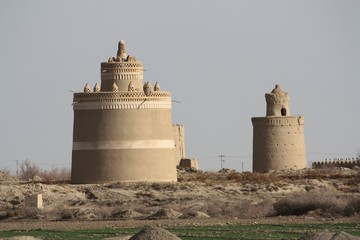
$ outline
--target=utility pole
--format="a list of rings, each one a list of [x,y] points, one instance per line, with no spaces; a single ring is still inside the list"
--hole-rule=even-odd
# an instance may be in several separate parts
[[[16,177],[18,177],[18,172],[19,160],[15,160],[16,164]]]
[[[244,172],[244,167],[243,169],[244,165],[244,162],[242,162],[242,172]]]
[[[219,155],[220,159],[221,167],[221,171],[223,168],[223,162],[225,162],[225,160],[223,158],[226,156],[224,155]]]

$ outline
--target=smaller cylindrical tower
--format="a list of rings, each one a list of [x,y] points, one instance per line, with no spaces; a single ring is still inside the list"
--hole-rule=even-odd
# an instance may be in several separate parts
[[[267,105],[266,117],[256,117],[252,118],[253,130],[253,171],[258,172],[266,172],[271,170],[294,169],[306,168],[306,157],[304,135],[304,116],[290,116],[289,105],[289,97],[287,93],[282,91],[279,85],[276,85],[272,92],[265,94]]]
[[[279,85],[275,85],[275,87],[272,91],[271,93],[266,93],[265,96],[266,101],[267,105],[266,112],[266,116],[290,116],[289,105],[289,97],[287,93],[282,91],[282,90]]]
[[[143,66],[141,62],[137,61],[135,57],[127,54],[125,47],[125,43],[122,39],[118,44],[118,49],[116,57],[110,57],[107,62],[101,62],[101,91],[112,91],[112,87],[114,82],[118,88],[118,91],[128,91],[129,84],[131,83],[134,91],[138,91],[138,92],[143,90]]]

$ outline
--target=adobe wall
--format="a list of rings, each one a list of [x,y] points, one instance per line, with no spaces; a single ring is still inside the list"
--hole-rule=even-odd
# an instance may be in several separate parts
[[[304,136],[304,116],[269,116],[267,117],[256,117],[252,118],[253,130],[253,171],[258,172],[266,172],[271,170],[292,169],[300,169],[306,167],[306,156]]]
[[[314,169],[333,168],[343,167],[348,168],[360,167],[360,159],[358,158],[355,160],[339,160],[325,161],[321,161],[313,162],[312,164],[312,168]]]
[[[112,87],[114,83],[118,86],[118,91],[128,91],[128,86],[131,81],[134,86],[134,91],[142,91],[143,87],[143,67],[141,62],[102,62],[101,65],[101,91],[112,91]]]
[[[154,92],[147,96],[142,92],[128,92],[120,93],[103,92],[99,93],[74,93],[74,120],[72,166],[72,174],[71,178],[73,183],[98,183],[115,181],[128,182],[169,182],[177,180],[175,160],[171,107],[171,95],[167,92]]]

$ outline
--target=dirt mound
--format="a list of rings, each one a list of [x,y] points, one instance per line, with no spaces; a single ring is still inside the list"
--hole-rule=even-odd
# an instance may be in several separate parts
[[[302,240],[359,240],[360,238],[349,234],[345,232],[334,232],[325,231],[321,232],[317,232],[309,234],[300,239]]]
[[[151,220],[158,219],[174,219],[179,218],[182,214],[176,211],[171,208],[167,208],[169,209],[162,209],[157,212],[149,217],[149,219],[153,219]]]
[[[165,229],[157,227],[148,227],[135,234],[132,238],[131,236],[130,240],[182,240],[176,236]]]
[[[118,211],[113,213],[112,216],[113,217],[119,219],[134,219],[141,218],[143,215],[140,213],[136,211],[130,210],[121,210],[123,211]]]
[[[207,214],[203,212],[197,211],[191,211],[193,212],[189,212],[180,216],[181,219],[193,218],[204,219],[209,218],[211,217]]]

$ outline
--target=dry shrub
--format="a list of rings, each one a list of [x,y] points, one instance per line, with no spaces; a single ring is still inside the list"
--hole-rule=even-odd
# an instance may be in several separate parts
[[[33,177],[35,176],[39,176],[41,172],[41,169],[37,166],[34,164],[29,161],[31,160],[25,160],[20,164],[19,168],[20,166],[19,178],[23,180],[27,180],[35,178]]]
[[[221,218],[222,217],[229,218],[227,217],[246,218],[264,217],[269,215],[273,210],[273,202],[266,200],[257,204],[253,204],[251,200],[242,200],[235,202],[229,202],[207,201],[200,205],[194,206],[188,209],[187,208],[187,212],[197,211],[207,213],[209,216]]]
[[[222,184],[227,183],[250,183],[265,184],[274,183],[286,180],[286,178],[279,176],[275,173],[266,173],[246,172],[240,173],[233,170],[227,170],[229,171],[211,172],[202,172],[192,173],[191,177],[187,176],[187,181],[204,183],[208,185]],[[184,178],[180,175],[178,180],[181,182],[185,182]]]
[[[43,181],[47,182],[61,180],[69,180],[71,174],[70,169],[66,168],[53,168],[49,170],[43,170],[41,169],[36,165],[30,162],[30,160],[26,160],[20,163],[19,179],[24,180],[34,179],[34,177],[38,176]]]
[[[360,215],[360,198],[353,198],[355,199],[351,199],[345,207],[344,210],[344,214],[345,216]]]
[[[43,180],[44,181],[50,182],[50,181],[69,180],[71,177],[71,173],[70,169],[66,168],[53,168],[49,170],[45,170],[41,172],[40,176]]]
[[[360,180],[360,171],[358,171],[356,175],[357,176],[352,177],[354,178],[349,179],[344,183],[349,186],[359,187]],[[360,190],[360,188],[359,188],[358,193]]]
[[[318,210],[323,216],[340,215],[344,215],[344,210],[349,200],[345,198],[341,198],[330,192],[312,190],[304,194],[296,194],[289,197],[282,198],[274,204],[274,215],[284,215],[282,216],[291,215],[303,215],[309,213],[307,212]]]
[[[317,180],[324,179],[339,179],[354,178],[354,174],[344,174],[344,170],[341,168],[332,167],[332,168],[313,169],[309,169],[302,175],[295,176],[289,175],[288,177],[293,180],[300,179],[319,179]],[[354,170],[349,170],[352,171]]]
[[[274,173],[266,174],[254,172],[247,172],[241,173],[235,172],[227,175],[227,180],[235,182],[248,183],[266,184],[279,182],[284,180],[283,178],[278,176]]]

